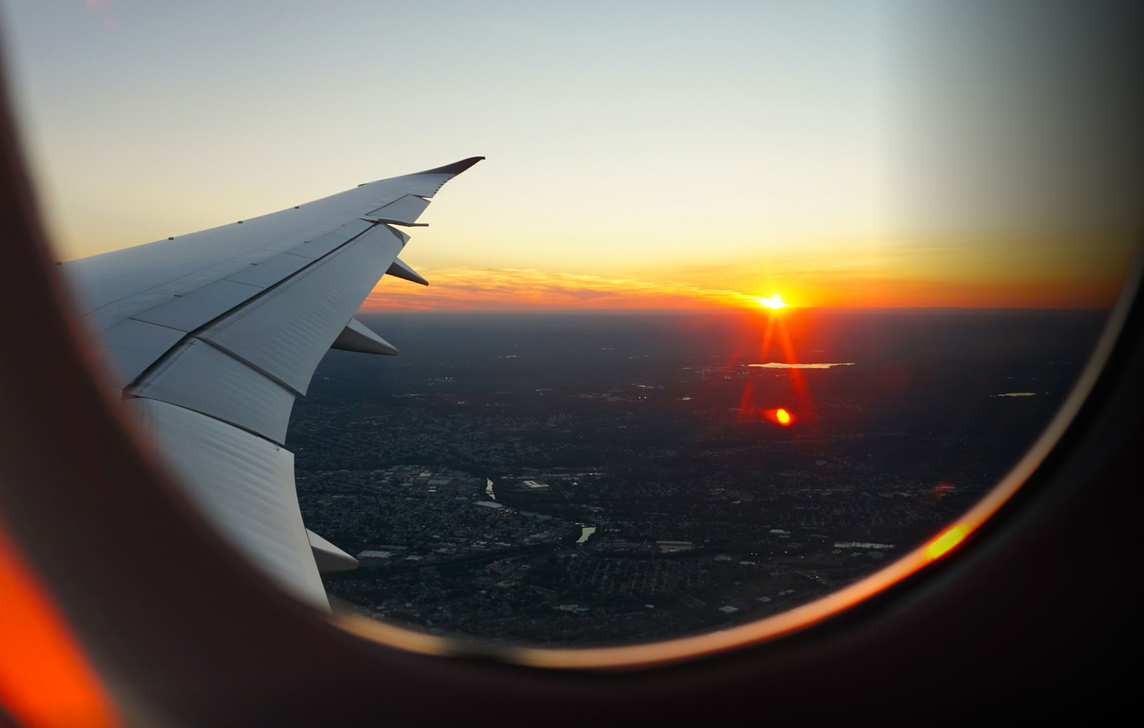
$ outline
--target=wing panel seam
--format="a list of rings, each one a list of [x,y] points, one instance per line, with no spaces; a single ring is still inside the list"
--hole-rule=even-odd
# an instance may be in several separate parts
[[[163,399],[142,394],[125,394],[124,399],[144,399],[162,403],[174,407],[198,414],[208,418],[243,431],[269,443],[276,447],[285,449],[284,443],[278,442],[258,432],[247,427],[207,412]]]
[[[195,336],[194,338],[235,360],[268,379],[296,397],[306,396],[277,377],[245,359],[219,344],[211,340]]]
[[[261,290],[249,298],[190,332],[178,342],[164,353],[138,375],[124,386],[124,390],[135,385],[153,372],[170,358],[173,352],[182,347],[189,337],[193,337],[211,345],[272,380],[298,396],[305,396],[288,385],[228,351],[199,336],[203,332],[236,311],[261,299],[293,279],[298,277],[363,236],[379,227],[383,223],[376,223],[305,266],[279,281]]]

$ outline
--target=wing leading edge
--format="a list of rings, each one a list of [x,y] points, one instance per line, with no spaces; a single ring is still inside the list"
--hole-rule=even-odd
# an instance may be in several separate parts
[[[109,364],[127,412],[180,479],[188,496],[225,538],[287,591],[320,608],[329,609],[318,571],[344,570],[357,564],[351,557],[303,526],[295,488],[292,454],[283,447],[294,398],[305,394],[316,366],[330,347],[392,355],[398,350],[352,317],[385,273],[426,285],[426,281],[396,257],[410,238],[394,226],[413,226],[442,184],[484,158],[474,157],[443,167],[362,185],[355,189],[268,215],[196,233],[62,264],[61,268],[79,299],[80,317]]]

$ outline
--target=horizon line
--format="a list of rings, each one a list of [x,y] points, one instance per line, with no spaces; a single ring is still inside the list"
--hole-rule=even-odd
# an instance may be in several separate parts
[[[520,309],[514,308],[490,308],[486,309],[439,307],[363,307],[359,309],[358,314],[390,313],[513,314],[599,314],[616,315],[628,313],[695,314],[751,314],[776,315],[771,309],[726,306],[645,308],[625,307],[605,308],[601,307]],[[862,313],[921,311],[964,311],[977,312],[1000,311],[1107,311],[1113,309],[1113,305],[1097,306],[799,306],[789,305],[781,310],[785,312],[806,311],[832,311]]]

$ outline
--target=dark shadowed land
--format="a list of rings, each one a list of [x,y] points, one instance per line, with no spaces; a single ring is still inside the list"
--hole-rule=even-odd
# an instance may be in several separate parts
[[[309,397],[296,403],[287,446],[295,452],[299,495],[307,525],[362,560],[359,571],[325,577],[328,592],[363,613],[420,630],[545,645],[607,644],[682,635],[763,616],[815,597],[869,573],[941,529],[998,481],[1039,434],[1075,380],[1105,319],[1106,311],[954,310],[867,311],[787,310],[770,330],[762,314],[379,314],[360,317],[403,352],[393,359],[331,351],[317,371]],[[749,366],[793,361],[846,366],[795,369]],[[794,418],[787,428],[774,421],[780,407]]]

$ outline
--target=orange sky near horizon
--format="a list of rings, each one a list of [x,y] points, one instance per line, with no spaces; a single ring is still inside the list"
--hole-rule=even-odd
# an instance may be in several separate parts
[[[1064,238],[1028,239],[962,246],[956,254],[950,253],[951,245],[823,246],[815,250],[753,259],[737,264],[665,265],[609,275],[563,272],[533,268],[417,265],[420,247],[413,240],[404,257],[430,281],[428,288],[388,277],[382,279],[363,305],[363,309],[451,310],[670,309],[758,308],[760,299],[776,294],[793,307],[890,308],[894,307],[1037,308],[1105,308],[1115,301],[1135,251],[1133,234],[1101,237],[1095,246]],[[1085,254],[1092,247],[1100,248],[1102,256]]]
[[[778,293],[788,305],[796,307],[907,308],[945,307],[984,308],[1104,308],[1112,305],[1119,291],[1122,277],[1115,275],[1089,278],[1007,282],[874,278],[859,278],[837,285],[807,280],[794,285],[758,286],[747,291],[648,280],[635,277],[607,277],[511,269],[449,268],[426,272],[431,286],[424,287],[384,277],[362,306],[363,311],[394,310],[558,310],[758,308],[760,299]]]

